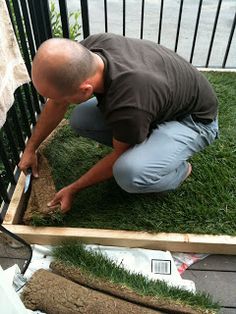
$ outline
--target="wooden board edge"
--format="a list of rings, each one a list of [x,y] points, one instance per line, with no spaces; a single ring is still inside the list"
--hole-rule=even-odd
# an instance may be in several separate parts
[[[16,186],[9,205],[5,216],[4,218],[4,222],[3,223],[7,225],[8,224],[15,224],[19,223],[22,209],[22,207],[25,197],[24,191],[25,179],[25,175],[22,171],[21,173]]]
[[[236,68],[211,68],[197,67],[197,69],[201,72],[211,72],[226,73],[236,73]]]
[[[5,225],[5,228],[21,237],[31,244],[52,245],[58,244],[67,240],[77,240],[87,244],[94,244],[131,247],[137,247],[149,249],[166,250],[173,252],[184,252],[218,254],[225,254],[236,255],[236,236],[218,235],[205,235],[189,234],[167,233],[157,233],[155,234],[146,232],[115,230],[99,229],[52,227],[35,227],[19,225]]]

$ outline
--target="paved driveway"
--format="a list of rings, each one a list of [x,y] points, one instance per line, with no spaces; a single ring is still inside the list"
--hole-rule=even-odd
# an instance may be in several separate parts
[[[211,57],[209,66],[221,66],[223,59],[236,9],[236,0],[223,0],[220,13]],[[203,2],[193,63],[197,66],[204,66],[206,60],[214,22],[218,3],[218,0],[203,0]],[[199,1],[193,0],[185,0],[183,6],[182,20],[179,38],[178,53],[189,61],[192,46]],[[164,0],[163,18],[162,22],[161,43],[174,50],[180,3],[180,0]],[[158,36],[160,9],[161,0],[145,0],[144,30],[143,37],[157,42]],[[135,37],[140,38],[140,33],[141,9],[142,0],[126,0],[126,36]],[[108,31],[120,34],[123,32],[123,1],[119,0],[107,0],[108,16]],[[91,34],[100,32],[104,32],[104,2],[100,0],[88,0],[90,21],[90,28]],[[235,31],[226,67],[236,67],[236,31]],[[68,8],[70,12],[80,9],[80,2],[76,0],[68,0]]]

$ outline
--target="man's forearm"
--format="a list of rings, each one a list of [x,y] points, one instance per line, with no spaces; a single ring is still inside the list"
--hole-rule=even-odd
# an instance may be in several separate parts
[[[73,201],[73,197],[81,190],[90,186],[106,180],[113,176],[113,166],[116,161],[123,153],[129,149],[130,145],[126,143],[120,142],[113,138],[113,151],[102,159],[95,165],[86,173],[73,183],[65,187],[58,192],[57,192],[52,201],[48,203],[49,208],[60,204],[62,212],[67,212],[71,207]]]
[[[61,103],[57,103],[50,99],[48,99],[41,114],[40,115],[39,119],[35,127],[32,135],[27,144],[26,149],[27,150],[31,151],[35,151],[39,146],[44,139],[53,131],[63,118],[67,109],[67,104]]]
[[[76,181],[75,182],[68,186],[73,192],[73,194],[75,194],[81,190],[85,188],[95,184],[106,180],[112,177],[113,175],[112,169],[115,162],[118,159],[119,155],[117,155],[114,151],[106,156],[102,159],[96,164],[87,172]]]

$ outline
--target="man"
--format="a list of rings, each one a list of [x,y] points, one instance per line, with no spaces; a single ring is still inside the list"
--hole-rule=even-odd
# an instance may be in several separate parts
[[[83,189],[107,179],[113,176],[120,187],[130,193],[162,192],[175,189],[191,174],[191,166],[187,161],[191,156],[213,142],[218,133],[217,114],[217,100],[212,88],[203,75],[178,55],[167,49],[150,41],[127,38],[112,34],[98,34],[88,37],[79,44],[66,39],[50,39],[40,46],[32,65],[32,78],[34,85],[40,94],[48,98],[47,102],[24,152],[19,167],[24,171],[31,166],[34,177],[37,177],[37,160],[36,151],[39,145],[61,121],[70,103],[81,103],[74,110],[71,117],[71,125],[80,136],[84,136],[113,147],[113,151],[102,159],[80,178],[58,192],[48,206],[60,205],[63,212],[68,211],[71,207],[74,196]]]

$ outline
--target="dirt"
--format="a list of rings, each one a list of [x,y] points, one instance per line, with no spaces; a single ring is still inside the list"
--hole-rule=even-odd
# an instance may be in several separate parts
[[[42,155],[38,153],[38,160],[39,178],[33,178],[31,184],[31,191],[26,210],[23,217],[23,222],[26,224],[31,224],[33,219],[36,217],[40,218],[44,218],[50,215],[54,212],[56,212],[60,210],[59,206],[55,208],[51,209],[51,208],[47,206],[48,202],[51,201],[56,192],[55,186],[52,178],[51,171],[50,167],[46,158]]]
[[[29,309],[34,310],[40,310],[49,314],[68,314],[85,313],[89,314],[94,313],[98,314],[113,313],[125,314],[129,313],[134,314],[154,314],[158,313],[157,311],[125,301],[80,285],[58,275],[42,269],[36,271],[27,284],[23,291],[21,297],[25,306]]]
[[[110,294],[111,295],[133,303],[148,307],[156,311],[162,311],[165,313],[197,314],[204,313],[210,313],[210,310],[206,311],[199,309],[194,309],[188,306],[185,306],[179,303],[174,301],[156,297],[147,296],[143,296],[139,294],[124,286],[120,285],[114,284],[108,281],[99,279],[92,276],[83,272],[77,267],[67,265],[61,262],[55,261],[50,264],[50,268],[54,271],[53,272],[84,286],[94,289],[101,292]]]
[[[31,190],[27,206],[25,212],[23,216],[23,222],[28,225],[31,224],[34,219],[42,219],[46,218],[54,213],[61,211],[59,206],[52,209],[47,206],[48,202],[51,201],[56,192],[56,190],[52,176],[51,168],[44,154],[44,150],[54,137],[57,132],[65,125],[69,122],[64,119],[58,126],[46,139],[40,146],[37,152],[38,156],[38,166],[39,178],[32,178],[31,186]]]

